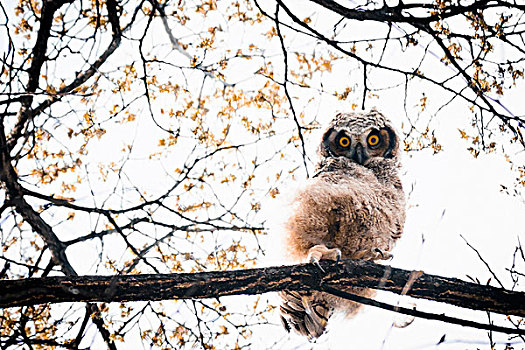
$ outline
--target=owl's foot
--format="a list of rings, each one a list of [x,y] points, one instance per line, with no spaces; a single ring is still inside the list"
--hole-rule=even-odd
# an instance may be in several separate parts
[[[382,249],[376,248],[370,248],[372,249],[363,250],[356,253],[353,257],[353,258],[366,260],[373,260],[371,261],[380,260],[387,260],[392,258],[393,256],[390,252],[381,250]]]
[[[374,248],[373,250],[376,254],[376,258],[372,260],[388,260],[392,258],[393,258],[393,256],[390,252],[386,251],[384,251],[378,248]]]
[[[309,249],[307,259],[307,261],[316,265],[321,271],[325,272],[325,270],[320,266],[319,262],[321,259],[325,259],[334,260],[338,262],[341,260],[341,253],[340,249],[336,248],[329,249],[324,245],[316,245]]]

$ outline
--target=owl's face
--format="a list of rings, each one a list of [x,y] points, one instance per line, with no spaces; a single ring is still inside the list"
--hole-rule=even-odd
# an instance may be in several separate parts
[[[333,121],[323,136],[322,142],[320,146],[320,154],[324,157],[345,157],[361,165],[365,165],[370,159],[377,158],[397,158],[398,138],[388,120],[380,113],[374,109],[367,113],[338,114]]]

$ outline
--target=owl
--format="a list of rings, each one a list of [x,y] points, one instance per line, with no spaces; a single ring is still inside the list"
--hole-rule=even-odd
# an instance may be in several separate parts
[[[399,138],[386,117],[375,109],[365,113],[338,113],[323,134],[318,151],[320,158],[315,174],[294,197],[292,214],[285,224],[286,247],[290,255],[297,260],[317,263],[321,259],[364,259],[373,261],[390,258],[393,246],[402,234],[405,217],[405,198],[398,172]],[[334,311],[339,311],[350,317],[357,312],[361,304],[316,291],[284,291],[280,293],[282,300],[280,309],[282,323],[288,332],[292,329],[312,340],[323,334],[329,318]],[[371,298],[375,292],[369,289],[345,286],[344,291]]]

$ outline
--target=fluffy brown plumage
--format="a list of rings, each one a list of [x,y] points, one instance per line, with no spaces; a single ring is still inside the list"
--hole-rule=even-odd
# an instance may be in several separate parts
[[[300,261],[315,261],[320,259],[357,258],[370,260],[387,259],[396,240],[401,236],[405,218],[404,194],[398,174],[399,139],[389,121],[373,108],[369,113],[341,113],[336,116],[324,134],[319,149],[320,161],[317,166],[317,172],[295,196],[293,213],[286,224],[288,250],[293,257]],[[329,317],[335,310],[344,312],[349,317],[359,310],[360,304],[319,292],[290,292],[282,291],[281,319],[287,330],[293,329],[312,340],[319,337],[325,330]],[[346,288],[347,292],[369,297],[375,295],[372,290],[360,288]]]

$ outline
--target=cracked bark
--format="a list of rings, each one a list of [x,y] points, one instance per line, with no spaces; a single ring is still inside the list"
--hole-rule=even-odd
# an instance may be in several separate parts
[[[325,285],[337,288],[348,286],[366,287],[401,294],[408,281],[414,281],[406,295],[471,309],[525,317],[525,293],[472,283],[453,278],[449,278],[401,269],[360,260],[345,260],[339,263],[328,261],[320,261],[326,273],[320,273],[317,267],[311,264],[239,270],[195,273],[100,276],[76,276],[37,278],[0,281],[0,307],[8,307],[49,303],[89,301],[87,302],[112,302],[145,300],[154,301],[170,299],[189,299],[212,298],[231,295],[248,294],[252,295],[283,290],[323,289]]]

